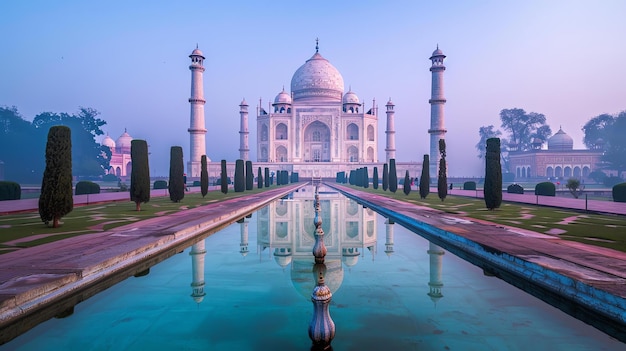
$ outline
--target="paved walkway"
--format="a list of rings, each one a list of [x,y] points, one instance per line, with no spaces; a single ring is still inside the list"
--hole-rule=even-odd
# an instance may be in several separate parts
[[[216,230],[233,222],[274,200],[290,193],[306,183],[301,183],[278,187],[255,194],[217,202],[203,206],[129,224],[102,232],[83,235],[0,255],[0,345],[54,315],[44,315],[42,310],[72,295],[76,304],[96,293],[94,286],[123,271],[127,276],[133,275],[149,267],[144,262],[152,260],[153,264],[162,260],[164,255],[168,257],[196,241],[210,230]]]
[[[481,261],[501,268],[525,279],[607,317],[621,328],[621,334],[626,330],[626,253],[610,249],[560,239],[557,237],[469,218],[453,215],[434,209],[339,185],[334,183],[329,185],[381,212],[385,216],[406,227],[426,234],[429,240],[453,246],[466,253],[480,257]],[[614,212],[608,206],[604,212]],[[561,204],[566,204],[563,198]]]

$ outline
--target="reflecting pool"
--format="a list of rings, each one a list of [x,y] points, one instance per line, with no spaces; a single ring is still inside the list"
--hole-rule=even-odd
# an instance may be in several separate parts
[[[49,320],[1,347],[14,350],[310,350],[312,345],[307,332],[313,313],[311,294],[316,284],[312,248],[315,242],[313,188],[307,187],[200,241],[183,252],[151,268],[148,275],[128,279],[76,306],[73,314],[65,318]],[[484,275],[483,271],[413,233],[327,188],[320,188],[320,211],[326,249],[324,279],[332,294],[330,313],[337,329],[331,347],[337,350],[622,350],[626,345],[497,278]]]

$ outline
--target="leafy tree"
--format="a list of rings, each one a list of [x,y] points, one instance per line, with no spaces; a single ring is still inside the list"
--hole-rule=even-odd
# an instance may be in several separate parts
[[[445,139],[440,139],[439,142],[440,161],[439,165],[438,178],[438,195],[442,202],[447,196],[448,189],[447,182],[447,174],[446,151],[446,146]]]
[[[608,134],[608,138],[602,160],[605,164],[604,168],[611,169],[617,171],[617,177],[622,179],[622,174],[626,169],[626,137],[624,137],[626,134],[626,111],[622,111],[615,119]]]
[[[130,200],[136,203],[136,211],[141,211],[141,204],[150,201],[150,179],[148,153],[148,146],[146,140],[135,139],[131,141],[131,157],[132,165],[130,191]]]
[[[419,187],[420,198],[425,199],[428,195],[430,191],[430,180],[429,159],[429,155],[425,154],[423,157],[422,169],[420,178]]]
[[[396,166],[395,159],[390,159],[389,162],[389,190],[394,193],[397,191],[398,184]]]
[[[209,177],[208,176],[208,168],[207,159],[206,155],[202,155],[201,158],[201,169],[200,178],[201,193],[202,197],[205,197],[208,192]]]
[[[270,183],[271,181],[270,172],[268,167],[265,167],[264,170],[264,176],[265,187],[270,187],[271,183]]]
[[[378,167],[374,167],[373,174],[373,187],[374,189],[378,189],[379,183]]]
[[[246,186],[246,190],[253,190],[254,184],[254,178],[252,162],[250,160],[246,160],[248,161],[245,161],[245,174]]]
[[[178,146],[172,146],[170,153],[170,162],[169,181],[168,188],[171,201],[176,202],[180,202],[184,197],[185,186],[183,176],[184,178],[184,169],[183,152],[182,147]]]
[[[244,161],[241,159],[237,159],[235,163],[234,189],[235,192],[243,192],[245,189],[245,185],[244,165]]]
[[[500,161],[500,139],[496,138],[491,138],[487,140],[486,151],[486,157],[484,190],[484,198],[487,209],[492,210],[499,208],[502,202],[502,171]]]
[[[403,190],[404,194],[408,196],[410,194],[411,190],[411,181],[409,176],[409,172],[410,171],[406,170],[403,184]]]
[[[565,186],[575,198],[577,198],[581,195],[584,188],[584,185],[582,188],[579,180],[575,178],[569,178]]]
[[[221,192],[225,194],[229,193],[228,192],[228,184],[227,165],[226,160],[222,159],[224,160],[221,160],[221,169],[220,178]]]
[[[615,121],[615,117],[609,114],[601,114],[589,120],[582,128],[584,135],[583,142],[587,148],[597,150],[603,150],[609,140],[610,131]]]
[[[388,165],[386,162],[383,167],[382,186],[382,187],[384,191],[388,191],[387,190],[389,186],[389,178],[388,180],[389,174],[388,169]]]
[[[485,157],[486,141],[487,139],[501,136],[502,132],[498,130],[494,129],[494,125],[490,125],[488,126],[483,126],[479,128],[479,134],[480,140],[475,146],[479,153],[478,158],[482,159]]]
[[[65,126],[54,126],[49,129],[45,153],[46,165],[42,180],[41,193],[39,200],[39,212],[41,220],[47,224],[52,221],[52,228],[58,228],[60,218],[73,211],[72,170],[72,160],[71,129]]]
[[[258,189],[259,189],[263,188],[264,182],[262,174],[262,170],[261,167],[258,167],[257,178],[257,183]]]
[[[15,106],[12,107],[0,106],[0,160],[4,161],[5,171],[5,178],[14,180],[25,183],[34,183],[41,180],[45,166],[46,134],[36,130],[30,122],[23,119]]]
[[[546,117],[542,114],[533,112],[527,113],[522,109],[515,108],[511,109],[503,109],[500,113],[501,127],[509,133],[508,142],[516,147],[520,151],[532,150],[532,143],[535,138],[545,141],[552,133],[550,128],[546,123]]]

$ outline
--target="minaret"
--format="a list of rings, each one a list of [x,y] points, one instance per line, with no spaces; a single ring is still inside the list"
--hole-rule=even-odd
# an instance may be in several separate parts
[[[240,106],[240,146],[239,150],[240,154],[240,159],[247,161],[249,160],[249,145],[248,140],[249,136],[248,125],[248,105],[244,99],[239,106]]]
[[[429,288],[429,293],[427,294],[435,304],[443,297],[442,290],[443,285],[442,280],[442,257],[445,253],[443,249],[429,241],[429,249],[427,252],[430,257],[430,279],[428,284]]]
[[[190,127],[188,131],[190,134],[190,146],[189,161],[187,165],[187,173],[192,177],[200,177],[201,167],[201,156],[206,154],[206,147],[205,136],[207,131],[205,128],[205,120],[204,109],[205,101],[203,95],[203,73],[205,70],[203,63],[204,57],[202,52],[196,47],[190,55],[191,61],[189,68],[191,71],[191,96],[188,100],[191,106],[190,123]]]
[[[386,105],[387,111],[386,109],[387,119],[387,128],[385,133],[387,134],[386,141],[386,161],[388,164],[390,159],[395,159],[395,137],[394,114],[395,114],[394,107],[395,106],[390,98]]]
[[[192,281],[191,285],[192,289],[192,295],[191,295],[194,300],[198,304],[202,302],[206,293],[204,292],[205,282],[204,277],[205,257],[206,253],[205,246],[205,241],[204,239],[193,245],[190,252],[190,256],[192,257]]]
[[[248,249],[248,222],[247,222],[244,217],[239,223],[240,223],[240,254],[244,257],[248,254],[249,250]]]
[[[430,152],[429,157],[430,167],[429,171],[431,179],[436,179],[438,172],[438,168],[439,152],[438,147],[439,139],[445,139],[446,130],[444,120],[444,106],[446,102],[444,95],[444,89],[443,74],[446,69],[443,62],[446,57],[441,50],[437,47],[430,58],[432,65],[430,69],[432,73],[431,98],[429,102],[431,105],[431,123],[428,132],[430,135]]]

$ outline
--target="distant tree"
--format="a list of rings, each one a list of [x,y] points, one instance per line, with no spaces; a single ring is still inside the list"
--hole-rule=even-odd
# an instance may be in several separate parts
[[[260,167],[258,167],[257,178],[257,185],[258,189],[264,188],[263,187],[264,183],[262,173],[262,168]]]
[[[390,159],[389,162],[389,191],[393,192],[394,193],[397,191],[398,185],[397,175],[395,159]]]
[[[490,138],[498,137],[503,133],[500,131],[495,129],[494,125],[487,126],[483,126],[479,128],[479,134],[480,140],[475,146],[479,153],[478,158],[482,159],[485,157],[486,147],[486,140]]]
[[[617,177],[622,179],[622,174],[626,169],[626,137],[624,137],[626,134],[626,111],[622,111],[615,119],[608,134],[608,139],[605,147],[605,151],[601,158],[605,165],[603,168],[617,171]]]
[[[209,180],[208,173],[207,156],[202,154],[201,159],[201,171],[200,178],[201,194],[203,198],[205,197],[208,192],[208,188]]]
[[[383,167],[382,186],[383,190],[386,192],[389,187],[389,178],[388,165],[386,162]]]
[[[608,114],[601,114],[589,120],[582,128],[584,135],[583,142],[587,148],[595,150],[604,150],[609,139],[610,131],[615,121],[615,116]]]
[[[183,176],[184,178],[184,170],[183,151],[182,147],[178,146],[172,146],[170,152],[170,160],[169,181],[168,188],[170,200],[174,202],[180,202],[184,198],[185,186]]]
[[[445,139],[440,139],[439,142],[440,161],[439,165],[438,178],[438,195],[442,202],[447,196],[448,187],[447,182],[447,175],[446,152],[446,146]]]
[[[254,186],[254,176],[252,163],[250,160],[246,160],[248,161],[245,161],[245,174],[246,186],[246,190],[253,190]]]
[[[41,193],[39,199],[39,212],[41,220],[47,224],[51,221],[53,229],[59,227],[59,220],[73,210],[72,167],[72,158],[71,129],[65,126],[54,126],[49,129],[45,155],[46,165],[42,180]]]
[[[374,167],[373,176],[373,187],[374,189],[378,189],[379,183],[378,167]]]
[[[502,171],[500,161],[500,139],[496,138],[491,138],[487,140],[486,151],[486,163],[484,187],[484,198],[487,209],[492,210],[500,207],[502,200]]]
[[[135,139],[131,141],[131,167],[130,200],[135,202],[137,211],[141,211],[141,203],[147,203],[150,199],[150,179],[148,153],[148,146],[146,140]]]
[[[425,199],[428,195],[430,191],[430,180],[429,159],[429,155],[425,154],[423,157],[422,169],[420,178],[419,187],[420,198]]]
[[[408,196],[410,194],[411,190],[411,181],[409,176],[409,172],[410,171],[406,170],[403,184],[403,190],[404,194]]]
[[[246,183],[245,185],[244,165],[244,161],[241,159],[237,159],[235,163],[234,190],[236,192],[244,192]]]
[[[48,129],[39,131],[28,121],[23,118],[15,106],[10,107],[0,106],[0,158],[4,163],[4,173],[5,179],[15,180],[24,183],[35,183],[41,181],[46,164],[45,159],[46,140]]]
[[[519,150],[524,151],[531,150],[532,146],[533,140],[537,138],[545,142],[552,133],[550,128],[546,123],[546,118],[543,114],[532,112],[527,113],[522,109],[514,108],[512,109],[503,109],[500,113],[500,119],[502,123],[501,127],[509,133],[508,142]]]
[[[577,198],[581,195],[584,188],[584,185],[582,188],[579,180],[575,178],[569,178],[565,186],[575,198]]]
[[[270,172],[268,167],[265,167],[264,170],[264,176],[265,187],[270,187],[271,183],[271,181]]]
[[[221,170],[220,179],[221,191],[224,195],[228,193],[228,184],[227,165],[226,160],[221,160]]]

